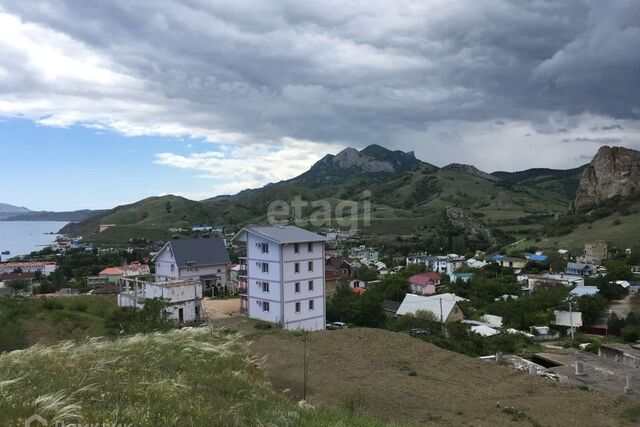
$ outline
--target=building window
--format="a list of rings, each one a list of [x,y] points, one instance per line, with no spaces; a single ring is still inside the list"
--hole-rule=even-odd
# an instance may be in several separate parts
[[[261,252],[264,254],[268,254],[269,252],[269,244],[266,242],[264,242],[260,244],[261,246]]]
[[[299,253],[299,243],[294,243],[294,253]]]
[[[300,267],[299,263],[295,263],[294,266],[294,271],[295,273],[299,273],[300,271]]]
[[[266,293],[269,293],[269,282],[261,282],[262,291]]]
[[[311,243],[306,244],[308,245],[308,252],[311,253],[313,252],[313,243],[309,242]]]
[[[297,281],[294,285],[294,289],[295,293],[299,293],[300,291],[300,283],[298,282]]]
[[[311,272],[313,271],[313,263],[314,262],[310,261],[308,263],[308,271]]]
[[[314,309],[314,300],[309,300],[308,303],[309,307],[309,311],[313,311]]]
[[[175,272],[175,265],[173,264],[172,263],[170,269],[172,274],[173,273]]]
[[[308,289],[309,291],[313,291],[314,289],[314,284],[313,280],[312,280],[308,282]]]
[[[296,302],[295,305],[295,311],[296,313],[300,313],[300,302]]]
[[[262,302],[263,310],[265,312],[269,312],[270,310],[269,302],[265,301]]]
[[[262,272],[265,273],[269,273],[269,264],[265,262],[263,262],[262,265]]]

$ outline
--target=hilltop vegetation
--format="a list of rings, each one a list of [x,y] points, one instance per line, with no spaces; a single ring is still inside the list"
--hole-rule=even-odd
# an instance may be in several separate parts
[[[375,426],[383,424],[337,408],[297,406],[272,390],[261,369],[259,362],[241,348],[243,338],[240,334],[206,328],[199,328],[136,336],[112,341],[96,338],[78,344],[64,343],[49,347],[38,345],[23,351],[0,354],[0,419],[8,426],[23,426],[25,419],[37,413],[50,423],[57,422],[98,425],[171,426],[257,426],[274,425],[327,426]]]
[[[122,243],[132,239],[165,240],[171,235],[169,228],[191,227],[191,225],[201,223],[209,223],[216,220],[215,212],[206,205],[177,196],[151,197],[129,205],[119,206],[101,215],[95,216],[80,222],[69,224],[62,229],[62,233],[77,236],[82,236],[88,241],[107,244]],[[112,224],[116,226],[97,234],[100,224]]]
[[[71,297],[15,298],[4,297],[0,299],[0,352],[21,349],[39,343],[47,343],[51,344],[66,340],[78,340],[93,336],[102,336],[108,333],[106,319],[117,309],[114,296],[76,296]]]
[[[389,150],[373,144],[363,150],[347,149],[335,156],[328,155],[298,177],[231,195],[215,197],[199,203],[175,196],[152,197],[130,205],[118,207],[106,213],[66,227],[62,232],[84,236],[86,240],[108,244],[122,243],[130,239],[164,240],[170,236],[169,228],[188,227],[197,223],[211,223],[234,226],[265,221],[269,204],[277,200],[291,202],[297,197],[306,202],[325,200],[334,207],[341,201],[368,201],[371,205],[370,227],[363,226],[363,204],[354,217],[356,226],[390,236],[413,234],[423,239],[433,239],[451,232],[458,234],[473,247],[482,248],[523,238],[570,209],[582,168],[563,171],[538,169],[515,173],[501,172],[488,174],[468,165],[456,164],[441,168],[416,159],[413,154]],[[453,207],[465,216],[464,226],[445,215]],[[117,226],[95,234],[100,224],[113,224]],[[314,211],[307,207],[302,214],[306,219]]]

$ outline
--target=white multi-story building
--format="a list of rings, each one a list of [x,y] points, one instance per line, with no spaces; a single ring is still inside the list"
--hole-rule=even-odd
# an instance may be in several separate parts
[[[33,273],[40,272],[44,276],[48,276],[52,273],[56,271],[57,267],[55,262],[24,261],[11,261],[7,262],[0,262],[0,274],[11,273],[17,270],[21,271],[23,273]]]
[[[246,270],[244,271],[246,283],[246,294],[241,295],[241,311],[251,318],[279,324],[286,329],[323,330],[326,322],[325,305],[324,243],[327,237],[290,225],[286,226],[257,226],[245,227],[233,238],[233,242],[243,242],[246,246]]]

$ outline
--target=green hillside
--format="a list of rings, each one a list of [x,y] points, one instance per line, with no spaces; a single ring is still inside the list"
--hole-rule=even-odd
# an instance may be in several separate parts
[[[131,238],[162,240],[170,236],[169,228],[188,227],[196,223],[212,223],[234,226],[265,221],[269,205],[276,200],[292,202],[297,195],[304,201],[327,200],[333,207],[343,200],[360,201],[365,193],[370,194],[371,212],[371,230],[380,235],[392,236],[412,234],[428,239],[436,236],[462,234],[474,241],[479,237],[465,228],[456,230],[446,212],[451,207],[462,209],[470,229],[488,229],[502,243],[520,239],[569,210],[579,175],[581,169],[566,171],[536,170],[519,173],[497,173],[492,176],[466,165],[454,165],[441,169],[416,159],[413,154],[388,150],[380,146],[372,145],[360,151],[349,149],[334,156],[329,154],[300,176],[256,189],[245,190],[235,195],[219,196],[199,203],[175,196],[152,197],[130,205],[118,207],[104,214],[65,228],[64,232],[84,236],[86,240],[115,245]],[[117,224],[97,235],[99,224]],[[313,211],[309,208],[303,211],[303,217],[308,217]],[[358,228],[368,229],[358,216]]]
[[[614,199],[599,207],[594,207],[570,214],[558,220],[551,223],[545,228],[514,245],[515,249],[533,246],[544,248],[565,248],[570,250],[574,253],[581,253],[585,242],[596,240],[606,240],[611,247],[616,247],[620,249],[633,248],[639,245],[638,236],[640,232],[640,201],[636,199],[618,200]]]
[[[63,233],[78,236],[83,236],[85,240],[94,242],[114,244],[138,238],[153,240],[163,240],[170,236],[169,228],[185,228],[190,227],[194,224],[215,222],[217,213],[205,204],[177,196],[170,195],[159,197],[151,197],[129,205],[119,206],[105,213],[77,223],[69,224],[61,230]],[[112,224],[116,226],[98,233],[98,230],[100,225]]]

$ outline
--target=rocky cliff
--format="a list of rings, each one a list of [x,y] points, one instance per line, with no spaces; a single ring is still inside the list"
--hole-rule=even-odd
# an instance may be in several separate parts
[[[629,196],[640,191],[640,151],[619,147],[604,146],[600,148],[596,155],[588,166],[583,171],[574,202],[574,208],[589,206],[616,196],[625,197]]]

